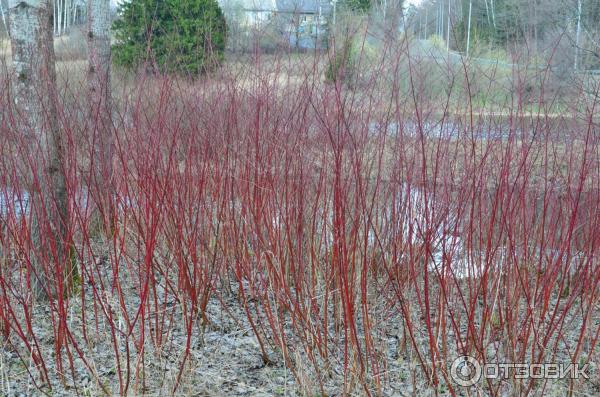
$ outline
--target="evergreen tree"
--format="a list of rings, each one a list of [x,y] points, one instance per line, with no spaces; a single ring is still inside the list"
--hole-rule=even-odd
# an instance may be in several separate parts
[[[195,76],[213,68],[222,61],[225,47],[227,30],[224,16],[216,0],[130,0],[119,8],[120,18],[113,23],[117,43],[113,47],[113,59],[116,64],[130,68],[136,68],[143,64],[161,72]]]

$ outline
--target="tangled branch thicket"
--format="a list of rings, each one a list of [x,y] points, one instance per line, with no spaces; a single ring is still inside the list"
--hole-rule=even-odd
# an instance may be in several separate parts
[[[32,393],[62,392],[85,394],[243,393],[262,388],[270,393],[388,395],[404,393],[508,395],[594,393],[599,389],[598,360],[599,311],[600,179],[598,116],[598,82],[573,81],[568,92],[544,91],[552,82],[553,70],[514,66],[511,70],[418,55],[407,37],[382,47],[377,56],[358,54],[352,84],[325,81],[328,54],[262,56],[253,53],[193,82],[179,78],[146,74],[114,77],[114,190],[109,196],[117,219],[107,228],[96,198],[103,197],[93,173],[97,129],[89,117],[75,63],[59,65],[60,85],[59,123],[66,147],[65,169],[71,224],[65,225],[71,256],[51,255],[32,245],[30,224],[34,211],[27,174],[36,172],[37,148],[21,137],[9,90],[2,89],[0,117],[0,320],[2,332],[2,394],[25,388]],[[448,376],[451,362],[465,353],[483,362],[569,362],[592,365],[591,379],[571,380],[518,379],[486,380],[465,391]],[[238,389],[213,368],[215,364],[250,373]],[[29,286],[36,276],[57,292],[44,300],[34,299]],[[61,281],[75,263],[81,279],[71,293]],[[242,345],[217,352],[234,339],[256,354],[257,362],[236,356]],[[42,247],[56,247],[54,241],[44,241]]]

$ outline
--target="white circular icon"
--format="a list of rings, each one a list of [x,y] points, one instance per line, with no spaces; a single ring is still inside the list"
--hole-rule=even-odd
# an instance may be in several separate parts
[[[463,387],[469,387],[475,385],[480,380],[482,373],[482,369],[480,363],[473,357],[465,355],[457,358],[452,364],[450,371],[450,375],[454,382]]]

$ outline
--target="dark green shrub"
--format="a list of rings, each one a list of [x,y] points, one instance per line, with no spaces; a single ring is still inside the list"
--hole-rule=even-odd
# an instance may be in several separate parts
[[[122,5],[119,9],[120,18],[113,23],[116,43],[113,47],[113,59],[115,64],[130,68],[136,68],[144,64],[160,72],[195,76],[215,67],[223,60],[227,30],[224,16],[216,0],[131,0]]]
[[[328,28],[329,34],[327,38],[327,46],[333,50],[333,56],[330,60],[325,71],[325,79],[329,82],[343,82],[352,85],[357,74],[357,69],[359,54],[354,43],[356,35],[364,25],[366,16],[370,9],[372,0],[339,0],[338,5],[339,12],[337,20],[334,24],[331,19],[328,24]],[[341,48],[336,45],[336,41],[341,44]]]
[[[353,80],[356,70],[357,54],[351,39],[345,40],[341,49],[336,51],[332,59],[329,63],[325,72],[325,79],[329,82],[350,82]]]

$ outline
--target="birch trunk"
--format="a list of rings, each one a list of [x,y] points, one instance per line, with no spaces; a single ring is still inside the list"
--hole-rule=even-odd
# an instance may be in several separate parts
[[[64,14],[63,19],[64,27],[63,29],[64,33],[68,34],[69,33],[70,23],[69,19],[70,13],[70,9],[71,5],[69,0],[64,0]]]
[[[96,200],[102,215],[105,227],[112,229],[114,225],[114,209],[110,198],[113,172],[112,162],[113,154],[112,125],[111,76],[110,20],[110,0],[88,0],[88,72],[87,77],[90,102],[90,120],[93,132],[96,136],[96,146],[94,152],[95,175],[98,192]]]
[[[450,37],[451,17],[451,0],[448,0],[448,5],[447,24],[446,44],[446,49],[448,54],[449,54],[450,42]]]
[[[57,5],[57,11],[54,17],[57,21],[58,32],[58,36],[62,36],[62,26],[63,6],[63,2],[60,0],[55,0]]]
[[[0,13],[3,25],[4,28],[8,35],[8,32],[9,34],[8,27],[6,19],[6,16],[3,4],[3,0],[0,0]]]
[[[578,0],[578,9],[577,18],[576,37],[575,50],[574,61],[574,69],[576,72],[578,68],[579,48],[581,26],[582,4],[581,0]]]
[[[472,6],[472,0],[470,0],[469,3],[468,25],[467,34],[466,54],[467,57],[469,57],[470,43],[471,26]]]
[[[53,44],[52,3],[48,0],[9,0],[9,21],[13,62],[12,92],[19,128],[29,149],[32,159],[36,162],[27,178],[31,204],[30,208],[32,219],[31,228],[32,244],[34,248],[30,278],[31,286],[37,296],[43,293],[53,295],[61,292],[59,286],[67,287],[77,274],[69,259],[67,235],[69,219],[64,166],[64,149],[57,118],[57,98],[55,60]]]
[[[53,22],[53,34],[56,35],[57,33],[57,18],[52,18]],[[57,3],[55,2],[53,2],[53,15],[56,15],[57,9]]]

